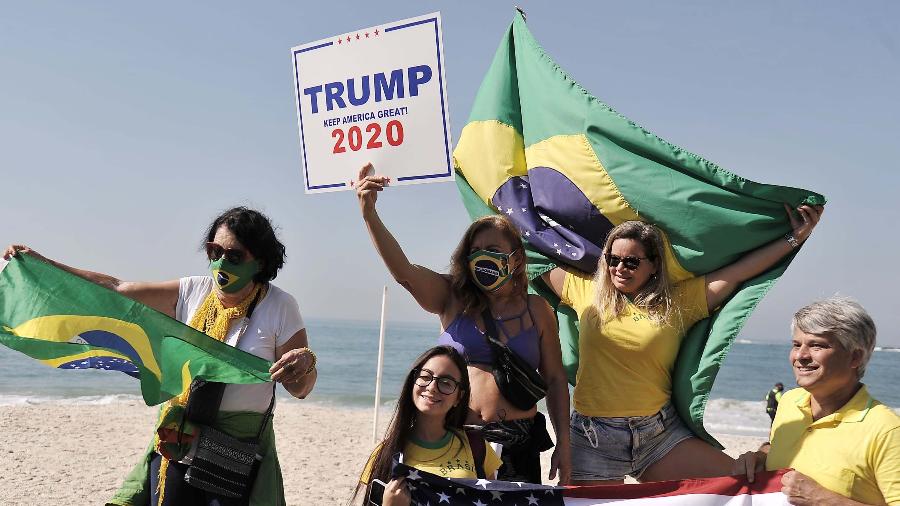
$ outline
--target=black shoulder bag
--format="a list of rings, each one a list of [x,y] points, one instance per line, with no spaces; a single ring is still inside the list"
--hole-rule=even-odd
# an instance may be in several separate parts
[[[191,391],[185,411],[185,418],[196,426],[196,435],[188,455],[182,462],[189,464],[183,480],[193,487],[226,497],[237,498],[246,498],[250,495],[262,458],[259,441],[272,415],[275,402],[275,386],[273,382],[272,398],[255,438],[248,441],[240,440],[212,427],[220,406],[226,384],[196,379],[191,383]],[[249,307],[239,332],[237,346],[249,323],[251,315],[257,304],[259,294]]]
[[[482,314],[485,327],[485,338],[494,353],[493,376],[500,392],[512,405],[522,410],[530,410],[538,401],[546,396],[547,385],[539,373],[532,368],[528,363],[505,344],[498,340],[496,327],[489,309],[485,309]]]

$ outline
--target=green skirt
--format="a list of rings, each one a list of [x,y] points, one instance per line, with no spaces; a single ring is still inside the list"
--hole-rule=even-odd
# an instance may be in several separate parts
[[[250,506],[284,506],[285,502],[282,476],[275,446],[273,424],[269,422],[260,439],[260,447],[263,452],[263,457],[249,501]],[[153,438],[145,454],[129,474],[115,495],[105,504],[119,506],[148,506],[151,498],[150,483],[150,463],[155,453]],[[239,439],[250,439],[255,437],[262,421],[263,414],[255,412],[220,412],[213,427]]]

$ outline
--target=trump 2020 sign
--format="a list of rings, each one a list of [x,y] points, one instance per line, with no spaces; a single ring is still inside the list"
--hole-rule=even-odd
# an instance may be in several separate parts
[[[292,48],[298,118],[306,194],[349,189],[360,168],[368,162],[374,163],[376,172],[390,177],[393,185],[452,180],[451,139],[446,91],[440,14],[435,13],[355,31]]]

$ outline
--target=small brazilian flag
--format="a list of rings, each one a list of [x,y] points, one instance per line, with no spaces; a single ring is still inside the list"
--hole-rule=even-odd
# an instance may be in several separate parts
[[[142,395],[147,405],[158,404],[182,392],[194,378],[226,383],[258,383],[270,381],[268,370],[271,362],[229,346],[140,303],[64,271],[26,254],[18,254],[0,273],[0,343],[53,367],[64,369],[101,369],[121,371],[140,380]]]
[[[713,271],[792,230],[783,205],[825,204],[824,196],[806,190],[754,183],[657,137],[610,108],[579,85],[545,53],[518,14],[502,40],[480,88],[454,153],[457,181],[463,201],[472,218],[500,212],[517,225],[527,245],[532,288],[557,306],[564,365],[573,385],[578,364],[577,318],[572,309],[561,305],[536,277],[560,264],[588,272],[595,272],[606,234],[613,226],[632,219],[656,224],[665,234],[667,269],[675,282]],[[709,318],[695,325],[683,339],[673,376],[673,400],[681,416],[696,434],[715,444],[703,427],[703,412],[718,369],[745,320],[790,263],[793,254],[763,274],[748,281]]]

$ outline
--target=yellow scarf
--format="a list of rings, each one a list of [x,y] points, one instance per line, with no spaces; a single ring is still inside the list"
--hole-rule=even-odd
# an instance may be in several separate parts
[[[217,296],[214,288],[199,307],[190,321],[189,326],[219,341],[225,341],[232,320],[242,318],[258,295],[260,300],[265,297],[265,288],[261,285],[257,284],[251,292],[235,307],[225,308]],[[159,422],[165,419],[166,415],[171,408],[177,406],[186,407],[190,392],[189,385],[181,394],[169,400],[160,413]],[[157,490],[159,495],[158,505],[163,505],[165,486],[165,479],[169,461],[166,457],[161,457]],[[158,449],[160,442],[157,434],[154,439],[154,446]]]

